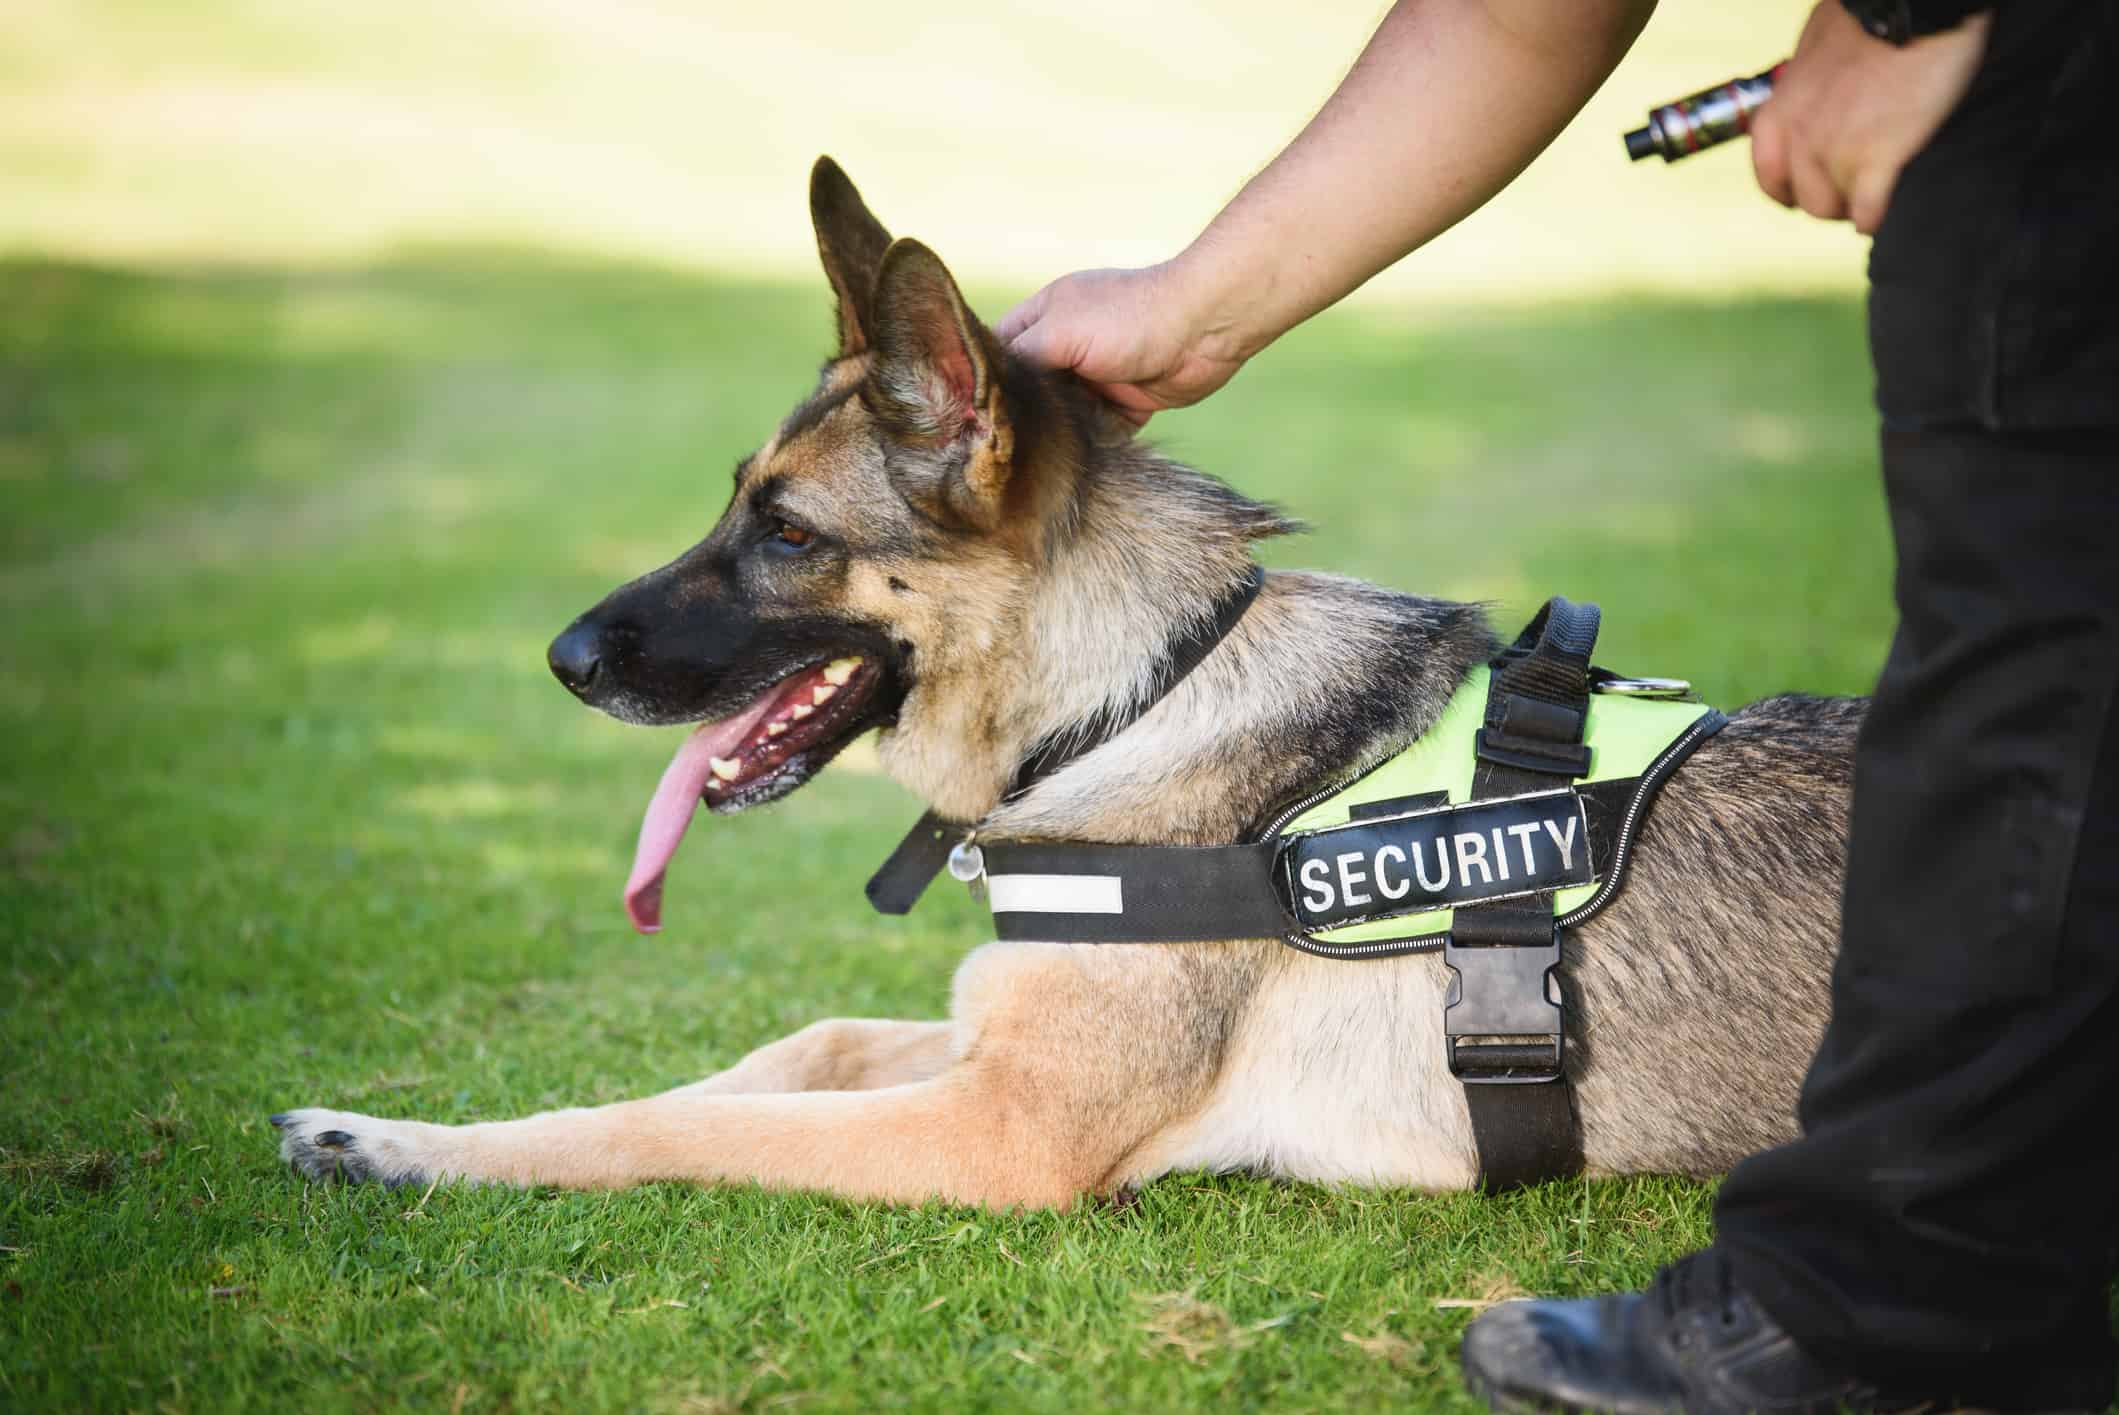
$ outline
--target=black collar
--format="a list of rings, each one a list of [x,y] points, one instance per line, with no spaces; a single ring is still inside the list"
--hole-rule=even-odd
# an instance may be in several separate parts
[[[1212,617],[1196,625],[1173,642],[1159,669],[1151,692],[1129,708],[1104,711],[1038,742],[1026,756],[1003,800],[1017,800],[1038,783],[1123,732],[1188,677],[1234,627],[1254,600],[1263,581],[1263,568],[1253,565],[1241,584],[1217,604]]]
[[[1213,615],[1176,638],[1160,665],[1151,692],[1125,709],[1107,710],[1039,741],[1023,759],[1003,800],[1017,800],[1037,784],[1124,731],[1172,691],[1220,644],[1253,603],[1263,583],[1263,569],[1254,564],[1239,585],[1216,604]],[[930,812],[925,813],[866,885],[866,896],[880,913],[905,915],[941,869],[953,848],[973,827]]]

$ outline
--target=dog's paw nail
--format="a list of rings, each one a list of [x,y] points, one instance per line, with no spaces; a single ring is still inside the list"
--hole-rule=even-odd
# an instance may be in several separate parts
[[[275,1129],[284,1129],[290,1118],[289,1113],[274,1113],[268,1117],[269,1122]]]
[[[425,1184],[433,1175],[395,1123],[362,1115],[306,1108],[274,1116],[280,1131],[276,1141],[281,1159],[309,1181],[323,1183]],[[335,1128],[335,1124],[354,1124],[358,1129]]]

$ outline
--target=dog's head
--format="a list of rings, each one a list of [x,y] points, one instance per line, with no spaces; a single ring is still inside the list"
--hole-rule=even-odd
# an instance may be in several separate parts
[[[555,638],[548,655],[553,673],[581,700],[630,723],[703,723],[674,758],[649,809],[627,898],[636,926],[655,926],[663,869],[699,802],[728,813],[796,790],[862,731],[895,721],[923,679],[994,650],[979,628],[999,621],[995,603],[1030,574],[1063,514],[1084,444],[1113,436],[1115,423],[1079,385],[1014,362],[969,309],[942,261],[917,241],[893,240],[828,157],[814,167],[810,203],[821,260],[837,298],[838,350],[812,393],[736,471],[732,499],[709,535],[673,562],[616,590]]]

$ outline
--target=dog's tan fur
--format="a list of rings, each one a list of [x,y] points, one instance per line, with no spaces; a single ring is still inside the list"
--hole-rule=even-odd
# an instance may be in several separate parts
[[[628,589],[693,609],[736,578],[759,603],[881,628],[914,665],[910,690],[880,742],[884,767],[940,811],[997,836],[1209,843],[1237,840],[1274,805],[1398,750],[1427,727],[1491,639],[1476,612],[1323,575],[1276,572],[1224,644],[1127,730],[1013,801],[1001,799],[1021,760],[1042,740],[1151,693],[1158,656],[1250,569],[1252,540],[1289,528],[1278,515],[1142,448],[1069,381],[1009,362],[926,248],[889,239],[835,167],[820,162],[812,197],[822,261],[839,301],[840,350],[810,400],[742,467],[730,512],[699,549]],[[283,1117],[283,1154],[305,1173],[412,1183],[444,1178],[608,1188],[656,1179],[759,1183],[873,1199],[1057,1206],[1183,1167],[1242,1168],[1299,1178],[1463,1187],[1476,1176],[1464,1099],[1442,1063],[1443,964],[1431,955],[1357,964],[1321,960],[1261,941],[1143,947],[989,944],[960,966],[947,1022],[826,1021],[762,1049],[715,1077],[647,1100],[455,1128],[313,1109]],[[1823,1024],[1856,704],[1782,699],[1748,708],[1669,785],[1646,827],[1628,891],[1568,942],[1578,1033],[1571,1064],[1591,1170],[1711,1172],[1789,1133],[1800,1070]],[[777,508],[847,547],[837,558],[762,569],[739,556],[750,521]],[[605,708],[643,717],[656,708],[614,687]]]

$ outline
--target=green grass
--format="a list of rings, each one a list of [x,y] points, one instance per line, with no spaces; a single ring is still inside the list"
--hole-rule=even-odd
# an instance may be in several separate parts
[[[838,768],[782,807],[707,828],[686,845],[659,940],[628,933],[616,900],[638,814],[672,741],[579,710],[545,675],[544,641],[613,583],[676,553],[718,513],[729,469],[807,385],[827,327],[822,293],[500,252],[460,251],[343,273],[121,271],[25,261],[0,270],[0,1172],[0,1403],[10,1408],[311,1409],[1155,1408],[1211,1401],[1298,1408],[1466,1409],[1452,1363],[1466,1302],[1510,1290],[1577,1294],[1632,1283],[1707,1237],[1709,1189],[1675,1180],[1569,1183],[1497,1201],[1176,1176],[1127,1207],[1002,1217],[665,1185],[619,1194],[307,1189],[278,1167],[267,1112],[306,1103],[453,1120],[615,1099],[690,1080],[822,1015],[939,1015],[953,962],[983,936],[978,911],[943,888],[908,922],[871,917],[858,886],[917,806],[881,777]],[[1860,690],[1889,632],[1888,569],[1855,303],[1828,298],[1705,304],[1646,299],[1425,320],[1349,313],[1300,332],[1207,408],[1158,424],[1174,448],[1314,522],[1317,535],[1269,548],[1274,563],[1325,565],[1432,592],[1494,598],[1507,628],[1555,590],[1603,602],[1612,667],[1691,676],[1724,705],[1778,689]]]

